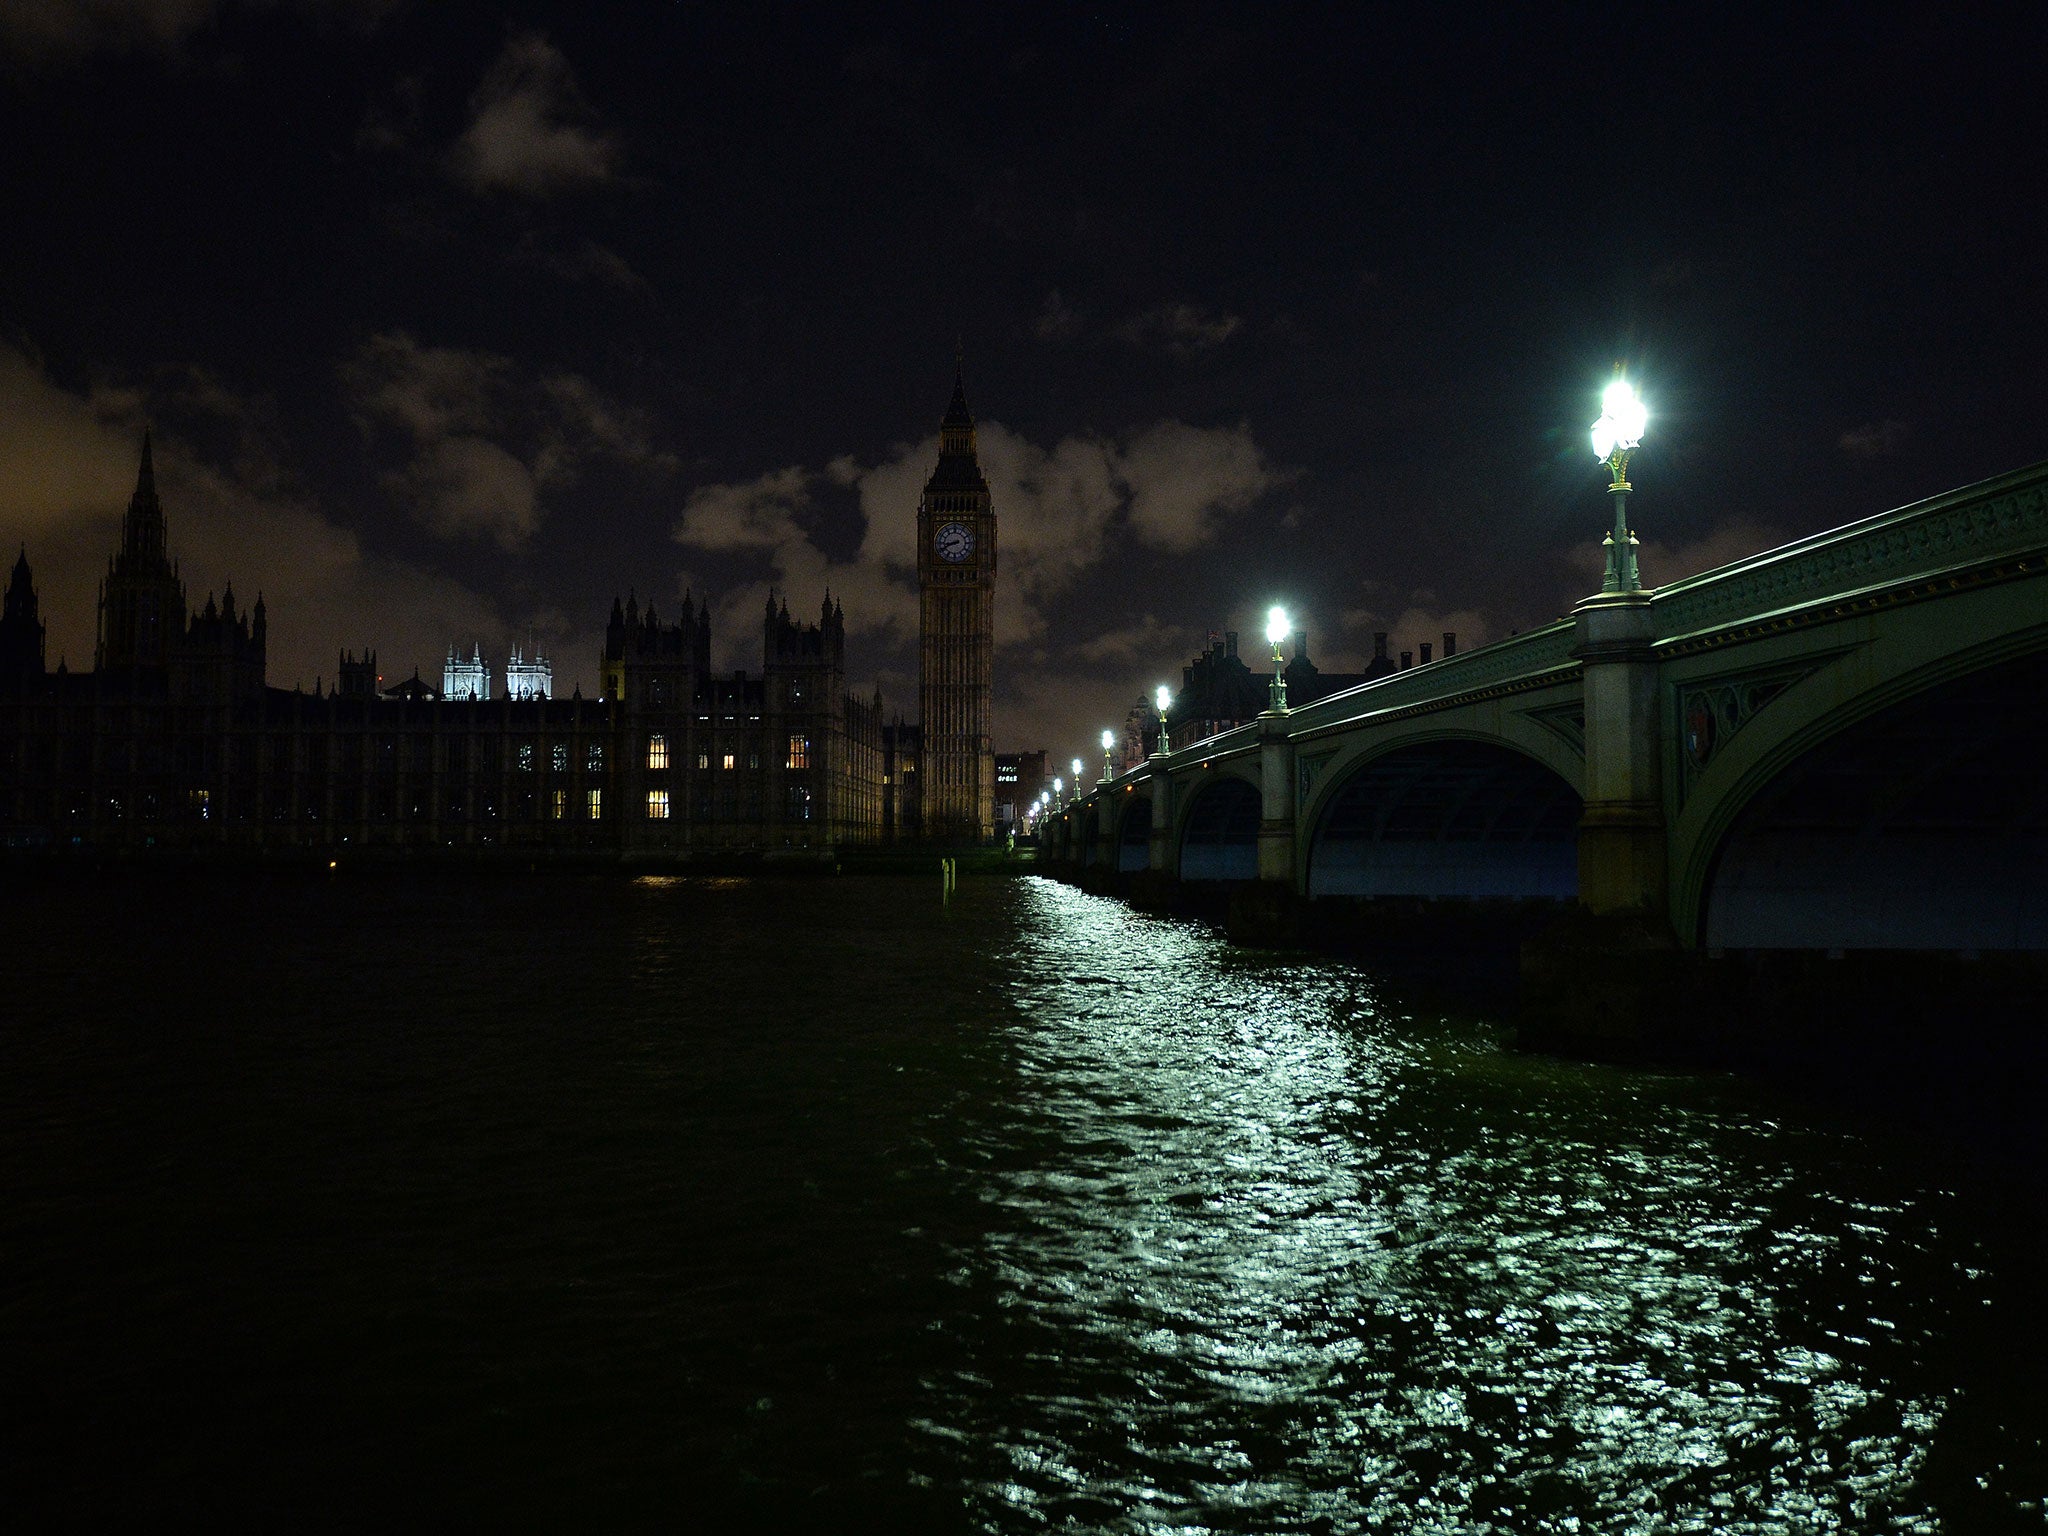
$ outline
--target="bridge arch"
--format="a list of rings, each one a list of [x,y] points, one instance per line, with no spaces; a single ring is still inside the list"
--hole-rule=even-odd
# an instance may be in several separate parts
[[[1227,770],[1203,776],[1187,792],[1174,834],[1179,879],[1201,881],[1249,881],[1258,878],[1257,840],[1262,811],[1261,788],[1246,774]]]
[[[1152,802],[1149,796],[1126,792],[1116,816],[1117,835],[1109,857],[1110,867],[1125,873],[1145,870],[1149,867]]]
[[[1501,739],[1477,734],[1439,733],[1405,740],[1356,757],[1320,791],[1308,822],[1307,892],[1312,896],[1413,896],[1574,898],[1577,894],[1577,826],[1583,806],[1578,789],[1556,767]]]
[[[2048,626],[1953,650],[1899,671],[1838,660],[1784,691],[1701,770],[1674,831],[1673,920],[1680,934],[1713,948],[2048,950],[2048,714]]]

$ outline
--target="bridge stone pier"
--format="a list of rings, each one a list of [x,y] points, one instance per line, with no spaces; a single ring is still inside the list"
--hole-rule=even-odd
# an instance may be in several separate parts
[[[1533,1039],[1628,1052],[1664,1032],[1722,1028],[1761,996],[1895,999],[1907,984],[2048,994],[2048,464],[1863,520],[1654,590],[1597,594],[1555,623],[1254,721],[1106,780],[1041,824],[1041,859],[1048,872],[1155,907],[1209,908],[1244,942],[1289,945],[1312,939],[1398,950],[1447,932],[1518,944],[1525,1027]]]

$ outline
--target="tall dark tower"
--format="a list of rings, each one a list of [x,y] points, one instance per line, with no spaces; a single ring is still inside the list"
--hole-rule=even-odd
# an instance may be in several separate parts
[[[119,553],[112,557],[100,591],[99,635],[96,664],[98,670],[165,667],[184,628],[186,617],[184,588],[167,554],[165,519],[155,486],[150,436],[145,432],[137,484],[124,519]]]
[[[927,837],[946,841],[985,841],[994,835],[994,763],[990,733],[996,526],[990,493],[976,456],[975,426],[959,376],[942,426],[940,458],[920,501],[918,516],[921,657],[920,708],[923,768],[923,824]]]
[[[39,604],[24,546],[15,564],[4,598],[0,603],[0,694],[23,691],[32,682],[46,675],[46,624],[39,617]]]

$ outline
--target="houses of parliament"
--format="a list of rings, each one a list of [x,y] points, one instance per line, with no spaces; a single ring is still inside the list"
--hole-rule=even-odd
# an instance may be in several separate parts
[[[846,690],[844,610],[827,595],[811,622],[771,595],[763,615],[761,673],[712,673],[710,613],[687,598],[674,620],[616,599],[604,636],[598,697],[552,698],[513,688],[503,697],[444,698],[419,685],[381,690],[375,653],[343,654],[334,684],[310,693],[267,684],[265,600],[238,609],[232,587],[194,612],[177,571],[146,434],[136,484],[100,589],[97,647],[92,671],[51,670],[28,550],[16,559],[0,610],[0,844],[11,849],[307,853],[473,849],[648,856],[831,850],[890,842],[978,843],[993,836],[995,766],[989,733],[996,520],[959,381],[941,427],[941,454],[917,510],[921,620],[920,722],[883,724],[880,690],[864,700]]]

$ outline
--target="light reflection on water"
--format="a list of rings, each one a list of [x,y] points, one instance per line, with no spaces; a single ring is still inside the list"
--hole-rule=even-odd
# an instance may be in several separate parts
[[[1233,950],[1203,928],[1145,917],[1043,880],[969,880],[942,906],[936,880],[82,880],[0,898],[0,1470],[0,1508],[86,1529],[156,1524],[166,1508],[208,1509],[223,1529],[332,1524],[848,1532],[1818,1532],[2039,1529],[2047,1479],[2040,1282],[2009,1246],[2010,1213],[1932,1186],[1924,1163],[1733,1082],[1596,1069],[1510,1054],[1487,1025],[1417,1016],[1359,966]]]
[[[1392,1018],[1365,975],[1346,966],[1246,957],[1209,935],[1044,882],[1029,884],[1016,953],[1018,1097],[985,1125],[991,1229],[955,1275],[986,1356],[929,1383],[944,1404],[922,1426],[967,1463],[978,1517],[991,1529],[1072,1523],[1193,1532],[1337,1529],[1738,1531],[1937,1530],[1916,1482],[1944,1401],[1909,1366],[1948,1306],[1916,1289],[1914,1227],[1933,1218],[1941,1197],[1913,1190],[1857,1211],[1855,1149],[1789,1131],[1684,1082],[1503,1059],[1473,1037]]]

